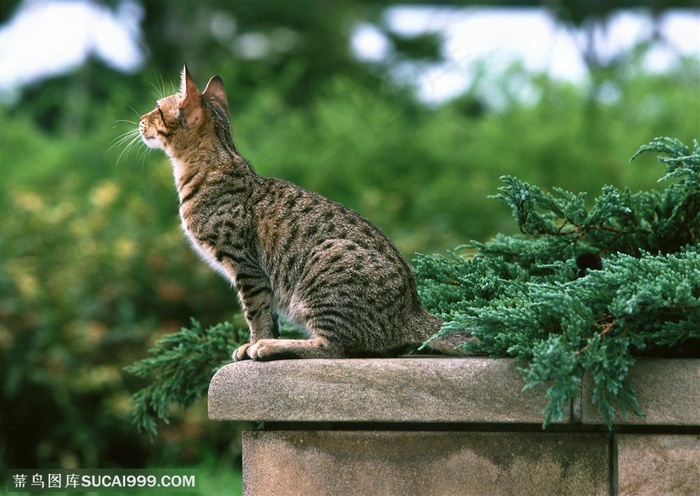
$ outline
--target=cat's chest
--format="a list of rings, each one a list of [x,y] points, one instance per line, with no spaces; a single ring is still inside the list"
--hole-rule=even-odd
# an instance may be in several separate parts
[[[194,249],[203,260],[212,268],[223,275],[236,286],[236,282],[237,269],[232,259],[232,254],[213,240],[217,238],[217,233],[213,231],[208,233],[202,230],[200,226],[193,226],[186,216],[181,214],[182,228]]]

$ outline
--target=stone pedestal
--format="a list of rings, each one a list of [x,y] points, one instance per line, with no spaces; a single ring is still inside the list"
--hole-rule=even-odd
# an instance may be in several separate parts
[[[243,471],[245,495],[421,495],[674,494],[698,494],[700,490],[700,360],[639,360],[631,373],[645,417],[625,417],[610,432],[590,402],[592,381],[583,380],[581,396],[570,405],[568,418],[544,431],[541,427],[545,399],[542,390],[524,392],[516,360],[473,358],[403,358],[395,359],[316,360],[234,363],[221,368],[212,380],[209,393],[209,415],[212,420],[264,421],[264,429],[243,433]]]

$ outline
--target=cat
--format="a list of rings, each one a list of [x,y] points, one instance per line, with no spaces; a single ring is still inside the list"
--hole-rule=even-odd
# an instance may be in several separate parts
[[[194,248],[209,265],[230,280],[236,288],[250,333],[250,340],[234,351],[233,361],[315,358],[389,357],[397,356],[422,344],[441,329],[443,322],[423,309],[418,297],[415,278],[408,264],[399,251],[378,228],[354,211],[324,197],[282,180],[260,176],[238,152],[232,140],[227,99],[220,76],[211,77],[203,93],[199,90],[184,66],[179,93],[158,100],[155,109],[140,118],[139,132],[147,147],[161,149],[169,156],[179,197],[179,210],[183,229]],[[279,339],[278,316],[308,330],[309,339]],[[455,346],[466,338],[449,335],[431,342],[430,350],[456,355]]]

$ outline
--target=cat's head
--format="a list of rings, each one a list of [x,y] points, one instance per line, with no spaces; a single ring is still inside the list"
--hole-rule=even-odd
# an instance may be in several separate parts
[[[140,118],[139,132],[147,147],[163,149],[172,159],[183,159],[191,151],[197,149],[217,148],[221,146],[233,148],[230,132],[230,126],[227,101],[222,79],[218,76],[213,76],[209,81],[204,91],[200,92],[190,76],[185,65],[181,75],[181,84],[179,93],[158,100],[155,109]]]

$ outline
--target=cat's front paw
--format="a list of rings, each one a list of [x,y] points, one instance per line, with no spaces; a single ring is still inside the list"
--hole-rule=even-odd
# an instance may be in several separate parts
[[[246,343],[241,346],[234,351],[232,355],[233,362],[249,359],[252,357],[248,355],[248,350],[252,344]]]
[[[254,343],[246,343],[234,351],[232,357],[235,362],[250,359],[257,361],[263,361],[278,358],[281,350],[280,341],[276,339],[262,339]]]
[[[247,349],[246,352],[249,358],[258,361],[264,361],[270,359],[278,354],[277,346],[280,341],[276,339],[261,339]]]

